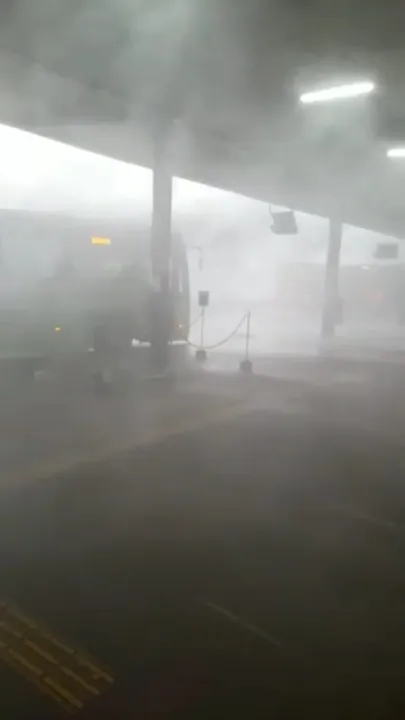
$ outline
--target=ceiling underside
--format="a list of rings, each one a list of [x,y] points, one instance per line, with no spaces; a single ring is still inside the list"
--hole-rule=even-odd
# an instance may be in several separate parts
[[[388,137],[405,141],[405,80],[402,69],[405,58],[405,4],[390,0],[375,3],[323,0],[114,0],[17,0],[1,6],[0,120],[134,163],[153,166],[153,139],[163,123],[171,123],[169,154],[174,174],[321,215],[339,214],[347,222],[405,238],[405,210],[403,199],[405,168],[385,158]],[[376,79],[378,91],[374,98],[337,105],[302,107],[297,100],[300,92],[316,84],[360,77]]]

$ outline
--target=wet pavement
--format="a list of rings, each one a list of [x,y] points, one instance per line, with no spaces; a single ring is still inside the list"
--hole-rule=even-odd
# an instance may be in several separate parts
[[[63,705],[39,692],[38,685],[50,679],[57,695],[64,690],[84,700],[77,717],[202,718],[337,717],[400,718],[405,710],[403,679],[405,663],[405,493],[405,456],[401,444],[394,445],[360,423],[354,426],[322,405],[307,403],[297,413],[293,405],[273,406],[262,388],[253,405],[242,412],[156,441],[1,493],[0,516],[0,572],[2,595],[7,604],[0,627],[0,642],[12,648],[41,672],[36,684],[22,679],[21,667],[5,665],[0,684],[0,704],[9,719],[64,717]],[[113,682],[95,695],[83,688],[83,681],[92,687],[100,668],[107,668]],[[8,615],[10,606],[27,618],[26,627]],[[3,639],[13,629],[12,644]]]
[[[72,379],[70,384],[53,377],[46,377],[18,389],[16,393],[7,397],[0,396],[0,487],[12,487],[84,462],[107,457],[116,452],[154,442],[158,439],[237,413],[255,394],[255,389],[235,375],[224,378],[209,377],[199,373],[188,377],[154,378],[132,382],[126,379],[124,383],[102,393],[95,393],[89,376],[83,384]]]

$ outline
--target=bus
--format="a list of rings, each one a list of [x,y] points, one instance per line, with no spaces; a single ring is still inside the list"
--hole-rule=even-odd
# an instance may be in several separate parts
[[[80,218],[62,214],[2,209],[0,213],[0,359],[31,371],[49,360],[68,355],[80,355],[92,349],[96,329],[101,325],[109,327],[113,341],[117,347],[129,348],[134,341],[147,343],[151,341],[150,299],[153,288],[150,255],[150,229],[131,220],[111,217],[97,218]],[[174,310],[170,337],[172,341],[184,341],[189,321],[189,282],[186,250],[180,235],[172,238],[171,283]]]

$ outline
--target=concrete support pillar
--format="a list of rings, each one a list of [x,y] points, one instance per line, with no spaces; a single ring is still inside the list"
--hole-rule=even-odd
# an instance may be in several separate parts
[[[324,299],[322,315],[321,335],[322,339],[333,337],[340,314],[339,275],[340,256],[342,237],[342,221],[336,218],[329,219],[329,230],[328,247],[326,265]]]
[[[171,272],[171,233],[172,197],[172,180],[168,160],[168,133],[166,129],[160,132],[155,142],[154,164],[153,171],[153,202],[151,232],[151,253],[153,284],[153,294],[151,304],[151,338],[152,362],[156,372],[163,372],[167,369],[169,361],[169,344],[172,327],[172,302],[170,282]]]

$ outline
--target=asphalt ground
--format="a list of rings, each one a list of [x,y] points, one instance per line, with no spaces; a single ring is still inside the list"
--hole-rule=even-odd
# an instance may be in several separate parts
[[[261,410],[177,436],[2,493],[0,505],[0,582],[4,604],[0,614],[0,650],[5,658],[0,683],[0,714],[8,720],[59,718],[69,709],[84,718],[286,718],[401,718],[405,710],[405,452],[362,428],[335,422],[323,412],[283,413]]]

